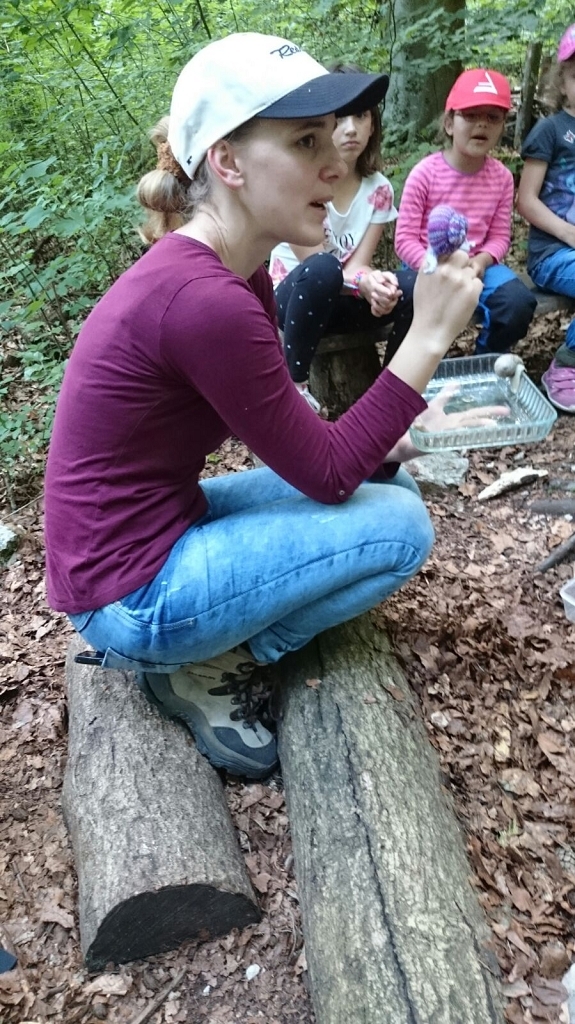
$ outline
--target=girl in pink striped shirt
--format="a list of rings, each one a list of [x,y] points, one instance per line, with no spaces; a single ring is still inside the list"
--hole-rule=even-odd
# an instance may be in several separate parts
[[[447,203],[469,219],[468,239],[471,262],[484,284],[476,316],[483,326],[476,343],[476,354],[508,351],[526,334],[534,313],[536,301],[532,293],[510,269],[501,263],[509,249],[514,186],[511,172],[498,160],[488,155],[500,139],[511,100],[509,83],[501,73],[475,68],[460,75],[447,98],[443,126],[448,145],[443,151],[431,154],[416,165],[407,178],[401,199],[395,237],[396,252],[405,265],[417,271],[423,262],[427,248],[427,223],[430,211],[438,205]]]

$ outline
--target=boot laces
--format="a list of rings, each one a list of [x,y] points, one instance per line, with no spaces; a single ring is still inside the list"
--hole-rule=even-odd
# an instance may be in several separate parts
[[[253,729],[258,721],[263,724],[262,719],[269,717],[268,705],[272,687],[270,682],[265,680],[260,666],[250,663],[242,663],[236,672],[222,672],[222,685],[211,689],[211,693],[219,695],[231,695],[231,703],[237,705],[230,713],[230,718],[235,721],[243,721],[244,727]]]

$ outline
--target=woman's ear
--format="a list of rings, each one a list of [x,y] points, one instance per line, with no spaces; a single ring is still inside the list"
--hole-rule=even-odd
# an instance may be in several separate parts
[[[236,151],[232,143],[226,140],[220,140],[209,149],[206,156],[207,161],[212,173],[228,187],[232,189],[238,189],[244,182],[244,177],[242,172],[238,166],[236,159]]]

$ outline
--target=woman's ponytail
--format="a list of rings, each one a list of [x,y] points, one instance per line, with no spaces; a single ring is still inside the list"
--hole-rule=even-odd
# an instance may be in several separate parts
[[[148,245],[158,240],[168,232],[182,226],[190,215],[192,206],[189,193],[191,182],[183,169],[175,159],[167,140],[169,118],[165,115],[150,132],[150,139],[156,147],[158,160],[156,168],[143,176],[138,184],[136,194],[138,200],[147,212],[147,220],[138,229],[140,236]]]

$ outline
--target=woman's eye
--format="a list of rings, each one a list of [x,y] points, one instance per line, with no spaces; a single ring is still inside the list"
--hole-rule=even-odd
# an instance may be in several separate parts
[[[315,135],[306,135],[299,140],[298,144],[304,148],[309,149],[313,149],[315,145]]]

